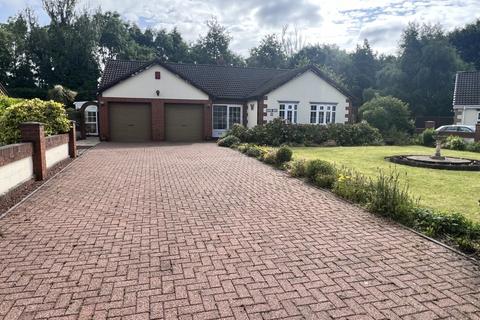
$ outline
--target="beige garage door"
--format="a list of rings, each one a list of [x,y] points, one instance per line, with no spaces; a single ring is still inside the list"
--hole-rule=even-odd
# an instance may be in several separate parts
[[[111,140],[121,142],[139,142],[151,140],[151,109],[149,104],[125,103],[111,103],[109,106],[110,132]]]
[[[165,104],[166,119],[165,132],[167,141],[178,142],[190,142],[203,140],[203,105],[191,105],[169,104]]]

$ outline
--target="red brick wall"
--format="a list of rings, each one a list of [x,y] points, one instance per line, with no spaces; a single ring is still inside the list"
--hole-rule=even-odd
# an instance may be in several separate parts
[[[46,150],[50,149],[63,144],[67,144],[69,142],[69,138],[68,134],[58,134],[60,135],[49,136],[45,138]]]
[[[33,143],[19,143],[17,144],[13,144],[0,147],[0,167],[19,160],[29,157],[33,155]]]

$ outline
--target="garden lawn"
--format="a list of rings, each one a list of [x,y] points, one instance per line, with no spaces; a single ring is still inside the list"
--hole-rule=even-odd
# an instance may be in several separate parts
[[[452,212],[455,211],[461,213],[475,221],[480,222],[480,171],[456,171],[419,168],[394,164],[383,159],[392,155],[430,155],[434,154],[434,148],[430,148],[418,146],[372,146],[370,147],[309,147],[293,148],[295,159],[320,159],[329,161],[338,166],[345,166],[358,171],[368,176],[373,177],[377,176],[380,170],[397,170],[400,174],[401,179],[408,182],[411,194],[415,197],[419,198],[421,206]],[[476,159],[480,159],[480,153],[465,152],[449,150],[442,150],[443,155]]]

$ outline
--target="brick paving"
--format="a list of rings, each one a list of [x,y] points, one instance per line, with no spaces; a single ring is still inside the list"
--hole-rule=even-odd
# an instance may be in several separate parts
[[[480,319],[480,269],[461,256],[393,224],[376,217],[287,175],[234,151],[206,143],[190,145],[101,144],[77,160],[66,170],[0,221],[0,319],[355,319],[432,319],[439,318]]]

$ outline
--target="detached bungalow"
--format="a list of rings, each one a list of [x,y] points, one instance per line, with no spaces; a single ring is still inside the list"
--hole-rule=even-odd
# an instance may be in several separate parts
[[[98,92],[99,108],[99,129],[101,139],[115,141],[199,141],[219,137],[235,123],[240,123],[250,127],[263,124],[275,118],[282,118],[292,123],[307,124],[345,123],[352,120],[351,96],[313,65],[295,69],[272,69],[190,64],[167,63],[155,60],[149,62],[116,60],[107,62]]]
[[[458,72],[456,77],[453,103],[454,115],[454,124],[461,125],[459,124],[473,126],[480,122],[480,71],[475,71],[473,72]]]

